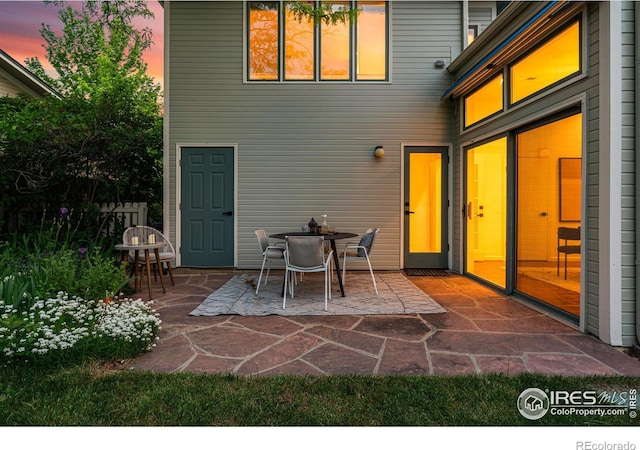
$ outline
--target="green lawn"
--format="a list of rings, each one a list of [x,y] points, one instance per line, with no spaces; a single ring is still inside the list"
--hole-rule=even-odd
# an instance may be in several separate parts
[[[0,425],[81,426],[163,426],[186,425],[211,426],[278,426],[293,425],[362,426],[459,426],[464,425],[501,426],[520,425],[639,426],[640,418],[631,419],[628,414],[620,417],[585,417],[574,415],[559,416],[549,414],[533,422],[521,416],[516,407],[517,398],[524,389],[535,387],[545,390],[579,391],[588,390],[620,391],[640,388],[640,378],[620,377],[551,377],[527,374],[513,377],[499,376],[424,377],[394,376],[390,377],[354,376],[299,377],[289,376],[261,377],[242,377],[230,375],[166,374],[130,371],[105,372],[86,367],[51,371],[3,369],[0,373]]]

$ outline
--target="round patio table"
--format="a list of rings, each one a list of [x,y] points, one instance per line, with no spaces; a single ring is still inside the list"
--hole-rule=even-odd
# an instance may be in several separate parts
[[[279,233],[269,235],[269,238],[285,240],[287,236],[323,236],[325,240],[330,242],[330,245],[333,252],[334,263],[342,298],[345,297],[344,289],[338,254],[335,241],[337,240],[353,238],[359,236],[357,234],[346,232],[341,232],[322,234],[316,234],[309,232],[299,232]]]
[[[124,267],[128,261],[129,251],[134,251],[134,263],[133,267],[134,273],[134,290],[137,292],[142,289],[142,271],[139,278],[138,274],[139,252],[142,250],[145,254],[145,265],[147,276],[147,281],[150,301],[152,298],[151,276],[150,261],[150,250],[154,251],[159,270],[158,270],[163,292],[166,293],[164,281],[162,273],[162,269],[159,265],[160,260],[159,253],[159,249],[165,246],[165,242],[157,242],[155,243],[127,244],[119,244],[115,245],[115,249],[121,252],[121,261]],[[138,288],[138,284],[140,281],[140,288]]]

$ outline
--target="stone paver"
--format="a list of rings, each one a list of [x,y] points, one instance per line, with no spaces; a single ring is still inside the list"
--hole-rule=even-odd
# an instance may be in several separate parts
[[[263,376],[282,374],[315,375],[349,374],[396,375],[449,375],[495,373],[513,375],[526,372],[536,372],[554,375],[592,375],[615,374],[640,376],[640,360],[530,308],[512,298],[500,294],[468,278],[454,274],[446,277],[410,277],[411,281],[438,302],[448,312],[433,314],[347,316],[221,316],[197,317],[188,315],[210,293],[240,271],[179,269],[174,271],[175,286],[168,285],[164,295],[156,284],[154,294],[154,305],[164,323],[157,347],[134,361],[134,369],[162,372],[230,373],[242,375]],[[276,270],[272,276],[280,277]]]
[[[373,373],[378,361],[376,355],[367,355],[353,350],[353,349],[332,344],[326,344],[317,349],[312,351],[305,355],[303,359],[324,372],[331,375],[344,374],[360,374],[364,375]]]
[[[429,367],[425,345],[423,342],[408,342],[396,339],[387,339],[384,350],[377,373],[380,375],[423,375],[429,373]]]

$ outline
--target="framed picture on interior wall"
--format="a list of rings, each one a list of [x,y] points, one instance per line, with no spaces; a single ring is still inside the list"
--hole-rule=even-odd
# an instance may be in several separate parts
[[[582,176],[581,163],[583,158],[559,158],[559,222],[580,222],[581,218],[581,196]]]

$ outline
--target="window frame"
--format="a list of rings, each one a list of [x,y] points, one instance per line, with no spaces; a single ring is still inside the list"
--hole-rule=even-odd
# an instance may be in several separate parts
[[[358,18],[349,21],[349,77],[342,79],[323,79],[321,71],[321,25],[320,21],[314,21],[313,27],[314,35],[314,44],[313,79],[286,79],[286,18],[287,0],[271,0],[278,5],[278,73],[276,79],[262,79],[252,78],[251,69],[251,57],[250,38],[251,26],[250,21],[251,1],[245,1],[243,9],[243,21],[244,27],[243,34],[244,58],[243,83],[253,84],[265,83],[269,84],[276,83],[312,83],[316,84],[333,83],[383,84],[391,82],[391,39],[390,24],[391,4],[390,0],[345,0],[353,8],[358,8],[358,4],[378,1],[383,2],[385,9],[385,59],[384,63],[385,73],[384,78],[376,79],[358,79],[357,67],[359,62],[357,53],[358,47]],[[317,4],[323,0],[309,0]]]
[[[287,2],[280,2],[281,11],[280,18],[282,25],[279,25],[279,30],[281,42],[280,44],[282,49],[278,56],[282,71],[278,78],[283,82],[291,83],[292,82],[314,82],[318,77],[318,64],[317,64],[319,45],[318,41],[319,39],[318,33],[316,33],[316,29],[317,25],[314,20],[311,26],[313,35],[312,37],[313,45],[312,77],[303,79],[288,78],[287,69],[287,24],[286,16],[287,12]],[[260,81],[270,81],[268,80],[251,80],[251,82]]]
[[[507,108],[523,103],[536,96],[541,95],[557,86],[583,74],[583,56],[584,52],[583,43],[583,24],[582,15],[578,15],[567,21],[539,42],[520,57],[506,65],[506,70],[507,90],[506,94]],[[576,24],[578,25],[578,69],[571,73],[531,93],[516,101],[512,101],[512,89],[513,85],[512,72],[513,67],[527,58],[537,51],[541,49],[550,42]]]
[[[466,46],[469,46],[471,43],[477,39],[480,33],[480,24],[476,23],[469,23],[467,29],[467,33]],[[472,35],[472,39],[468,39],[471,37]]]
[[[463,112],[462,116],[463,128],[466,129],[475,126],[480,123],[484,122],[505,111],[506,107],[505,90],[505,70],[496,73],[487,80],[478,86],[466,95],[462,97]],[[467,100],[472,96],[498,79],[500,77],[502,77],[501,90],[500,108],[493,112],[467,125],[466,123],[467,115]]]
[[[245,80],[248,82],[262,82],[271,83],[276,82],[280,79],[283,69],[281,63],[282,58],[280,56],[283,51],[281,46],[283,41],[282,32],[283,29],[280,25],[280,19],[282,12],[282,1],[278,0],[271,0],[268,2],[277,4],[278,27],[277,34],[277,51],[278,55],[277,68],[277,74],[276,79],[251,78],[251,43],[250,34],[251,30],[250,21],[250,2],[245,2],[244,21],[246,28],[245,28],[243,37],[244,41],[246,66],[245,71]]]
[[[483,87],[490,81],[485,80],[466,94],[461,95],[458,99],[461,112],[458,123],[462,132],[476,127],[508,112],[517,109],[523,105],[557,90],[559,87],[568,85],[583,79],[586,75],[585,58],[586,46],[585,37],[586,31],[584,26],[585,22],[584,11],[581,11],[563,22],[516,59],[506,62],[498,66],[499,70],[488,79],[490,80],[502,72],[503,78],[502,101],[503,105],[502,109],[469,125],[465,125],[466,115],[466,102],[467,98]],[[561,33],[578,23],[578,47],[579,55],[578,70],[546,86],[515,102],[511,102],[511,67],[541,48]]]

